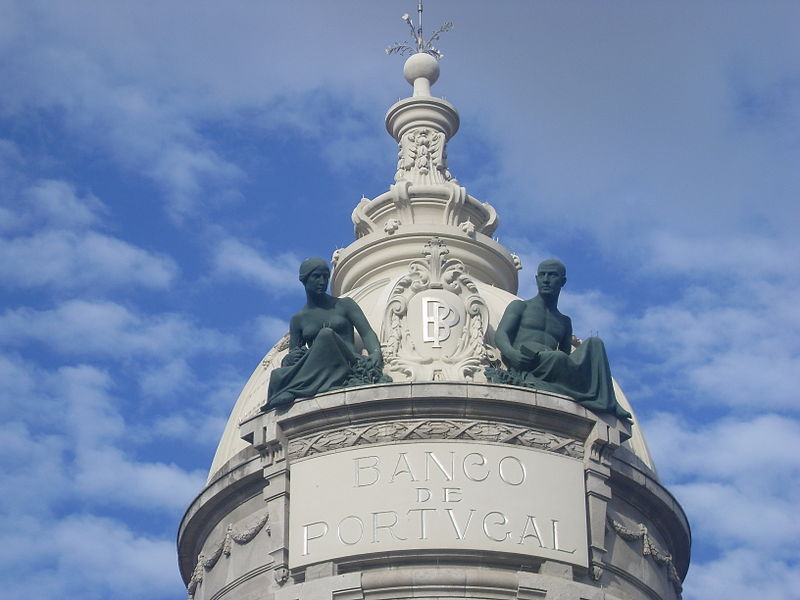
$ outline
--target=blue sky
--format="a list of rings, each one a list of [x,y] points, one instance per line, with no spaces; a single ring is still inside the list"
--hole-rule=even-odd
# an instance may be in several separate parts
[[[0,594],[7,598],[162,599],[182,597],[173,541],[182,512],[200,489],[226,419],[243,384],[304,299],[295,275],[300,259],[330,254],[354,239],[349,215],[362,194],[372,198],[389,188],[397,149],[382,125],[385,108],[411,91],[401,76],[402,60],[382,50],[408,33],[399,16],[416,8],[414,1],[260,2],[51,2],[0,0],[0,445]],[[800,244],[800,6],[795,2],[494,2],[430,0],[425,23],[456,22],[439,45],[446,55],[435,91],[457,105],[462,128],[449,146],[449,168],[471,194],[494,205],[500,215],[499,240],[523,259],[521,294],[532,294],[533,266],[543,257],[558,256],[570,269],[561,305],[582,337],[597,331],[607,342],[613,371],[637,411],[662,478],[688,512],[694,535],[693,561],[683,597],[786,599],[800,587],[800,522],[794,513],[800,492]]]

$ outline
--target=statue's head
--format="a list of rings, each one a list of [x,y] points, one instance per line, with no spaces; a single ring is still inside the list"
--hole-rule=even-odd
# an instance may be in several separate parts
[[[566,266],[561,262],[554,259],[548,259],[540,263],[537,269],[536,280],[538,290],[540,295],[558,295],[561,289],[566,282]]]
[[[327,262],[323,258],[308,258],[301,263],[299,271],[299,278],[308,292],[313,292],[318,294],[326,292],[330,275],[330,269]]]

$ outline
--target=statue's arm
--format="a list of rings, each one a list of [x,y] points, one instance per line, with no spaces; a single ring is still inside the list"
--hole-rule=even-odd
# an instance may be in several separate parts
[[[280,366],[287,367],[296,364],[305,353],[306,351],[302,330],[302,318],[297,314],[290,319],[290,334],[289,351],[282,361]]]
[[[339,301],[344,301],[347,308],[347,313],[353,325],[358,332],[370,357],[376,365],[382,365],[382,357],[380,343],[378,338],[358,304],[350,298],[343,298]]]
[[[302,332],[302,319],[298,313],[292,316],[290,323],[290,341],[289,346],[291,351],[305,345]]]
[[[512,341],[516,336],[525,307],[524,301],[519,300],[515,300],[508,305],[499,324],[495,333],[495,344],[500,351],[503,358],[507,365],[518,369],[522,368],[524,358],[521,352],[513,347]]]
[[[571,318],[567,316],[564,316],[565,329],[565,333],[562,339],[559,344],[559,350],[560,350],[568,354],[570,354],[572,350],[572,342],[573,330],[572,325]]]

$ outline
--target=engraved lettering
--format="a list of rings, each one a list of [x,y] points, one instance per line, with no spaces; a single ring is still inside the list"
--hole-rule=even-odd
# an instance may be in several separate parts
[[[366,457],[359,457],[354,459],[354,463],[355,471],[354,476],[355,482],[354,487],[363,487],[373,485],[380,480],[380,471],[378,467],[380,460],[377,456],[368,456]],[[372,479],[365,482],[362,479],[362,471],[368,471],[371,470],[372,474],[367,477]],[[361,461],[372,461],[372,464],[361,465]]]
[[[398,514],[394,511],[380,511],[372,513],[373,528],[372,543],[379,543],[378,536],[378,529],[386,529],[392,538],[398,541],[404,541],[407,539],[396,534],[393,528],[398,524]],[[383,515],[390,515],[391,519],[391,523],[379,524],[379,518]]]
[[[360,518],[354,515],[350,515],[341,519],[337,527],[337,536],[340,542],[346,545],[355,545],[362,540],[364,531],[364,523]],[[344,522],[351,520],[357,526],[358,532],[357,536],[347,536],[354,541],[348,541],[345,537],[345,529],[354,529],[351,527],[346,527]]]
[[[451,334],[451,328],[459,323],[460,317],[457,310],[441,299],[433,297],[422,297],[423,342],[433,342],[432,348],[441,348],[441,342],[447,340]]]
[[[511,536],[510,531],[505,531],[504,536],[500,538],[494,537],[489,531],[490,517],[495,515],[501,518],[494,520],[493,525],[507,525],[508,521],[507,517],[502,512],[493,511],[486,514],[483,520],[483,530],[486,537],[494,541],[503,542]]]
[[[564,552],[570,554],[574,554],[576,550],[574,549],[570,550],[566,550],[559,547],[558,526],[558,521],[554,519],[551,519],[552,523],[553,541],[553,549],[557,551]]]
[[[431,461],[435,464],[444,476],[447,481],[452,481],[454,472],[454,461],[455,453],[451,451],[450,454],[451,461],[450,462],[450,472],[448,473],[445,467],[433,452],[425,452],[426,457],[425,460],[425,480],[430,482],[430,469]]]
[[[484,467],[488,460],[481,454],[477,452],[473,452],[466,455],[463,460],[463,470],[465,475],[469,480],[477,482],[485,481],[489,475],[489,471],[488,467],[481,478],[478,473],[468,471],[468,461],[471,462],[471,457],[477,457],[477,460],[470,466],[479,467]]]
[[[528,515],[518,544],[523,544],[528,537],[535,538],[540,547],[544,548],[545,547],[542,541],[541,534],[537,523],[535,517]],[[532,532],[528,533],[529,526],[532,528]]]
[[[430,500],[432,496],[432,491],[428,488],[423,488],[416,488],[417,492],[417,502],[421,503],[426,502]]]
[[[405,473],[409,475],[411,480],[412,481],[416,482],[417,480],[407,459],[407,453],[401,452],[399,455],[395,468],[390,480],[390,484],[394,482],[397,476]]]
[[[525,481],[526,475],[526,470],[524,465],[519,458],[512,456],[505,456],[499,462],[499,473],[501,480],[513,486],[521,485]],[[506,467],[507,460],[508,461],[517,466]]]
[[[309,543],[311,540],[318,539],[326,535],[328,531],[328,524],[323,521],[316,521],[303,526],[303,550],[302,555],[305,556],[309,554]],[[309,535],[311,528],[320,525],[322,526],[321,531],[318,535]]]
[[[467,518],[466,523],[464,526],[463,533],[459,526],[454,514],[453,509],[445,509],[449,517],[455,531],[457,539],[461,540],[465,537],[472,519],[473,515],[476,511],[475,509],[471,509]],[[485,528],[485,521],[484,526]]]
[[[461,499],[462,492],[461,488],[449,488],[445,487],[447,488],[443,488],[443,502],[460,502],[462,498]]]
[[[423,540],[427,539],[427,512],[435,512],[438,510],[435,508],[416,508],[414,509],[409,509],[407,513],[418,512],[420,515],[420,533],[418,539]]]

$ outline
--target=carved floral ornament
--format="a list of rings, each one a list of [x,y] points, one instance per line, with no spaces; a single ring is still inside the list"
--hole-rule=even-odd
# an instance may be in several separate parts
[[[243,529],[235,530],[232,524],[228,524],[223,538],[207,556],[202,552],[198,555],[196,564],[187,587],[188,600],[193,600],[197,588],[204,579],[205,572],[212,570],[223,555],[227,558],[231,555],[232,542],[243,545],[252,541],[268,522],[270,513],[266,512],[249,526]],[[271,532],[268,525],[266,529],[268,536]]]
[[[474,282],[466,273],[466,268],[461,260],[446,257],[450,251],[441,239],[435,237],[424,246],[423,258],[410,262],[408,273],[396,283],[390,294],[384,316],[381,339],[385,370],[395,381],[410,380],[473,380],[482,376],[483,369],[496,359],[493,349],[484,341],[488,321],[488,309]]]
[[[410,130],[401,137],[399,144],[398,163],[395,181],[408,179],[416,183],[443,183],[453,179],[447,168],[446,137],[444,133],[427,127],[418,127]]]

